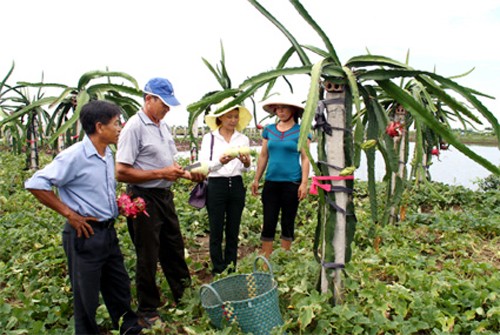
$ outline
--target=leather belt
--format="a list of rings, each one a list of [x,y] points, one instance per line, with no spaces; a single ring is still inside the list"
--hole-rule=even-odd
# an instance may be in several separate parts
[[[113,218],[111,219],[110,219],[102,221],[88,221],[88,222],[92,227],[99,228],[108,229],[113,227],[114,225],[115,219]]]

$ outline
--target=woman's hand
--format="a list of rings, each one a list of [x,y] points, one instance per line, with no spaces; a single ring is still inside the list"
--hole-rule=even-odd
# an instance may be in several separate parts
[[[252,195],[255,196],[259,195],[258,189],[259,187],[259,182],[258,180],[254,180],[251,185],[251,187]]]
[[[308,191],[307,186],[307,182],[305,183],[301,183],[298,189],[298,200],[300,201],[306,198],[307,196]]]
[[[234,159],[236,157],[230,156],[232,155],[228,155],[222,154],[219,159],[220,163],[224,165],[228,163]]]
[[[248,168],[250,166],[251,162],[251,158],[249,154],[239,154],[238,158],[243,164],[245,168]]]

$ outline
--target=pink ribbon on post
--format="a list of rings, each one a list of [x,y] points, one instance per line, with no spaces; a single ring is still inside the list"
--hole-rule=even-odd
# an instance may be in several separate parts
[[[327,192],[331,191],[332,184],[321,184],[320,181],[327,181],[332,180],[336,181],[343,180],[353,180],[355,176],[351,175],[347,175],[349,176],[314,176],[312,177],[312,181],[309,192],[311,194],[315,195],[319,194],[317,189],[318,187],[322,189]]]

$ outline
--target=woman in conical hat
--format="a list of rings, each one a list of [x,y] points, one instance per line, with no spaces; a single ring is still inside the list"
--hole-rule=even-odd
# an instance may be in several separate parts
[[[207,200],[206,204],[209,220],[210,233],[209,248],[212,265],[213,274],[221,273],[229,267],[231,272],[237,263],[238,237],[242,213],[245,203],[246,190],[242,178],[242,173],[249,169],[251,161],[248,137],[241,132],[248,125],[252,117],[251,113],[242,105],[233,105],[227,108],[225,107],[232,102],[234,98],[228,98],[219,103],[210,113],[205,116],[205,121],[211,131],[203,136],[200,153],[200,161],[207,161],[209,166]],[[223,246],[225,236],[225,249]]]
[[[300,129],[298,122],[304,110],[303,105],[293,95],[275,96],[267,101],[262,106],[264,110],[276,116],[279,122],[269,125],[264,128],[262,134],[263,139],[254,180],[251,187],[253,196],[258,196],[259,181],[266,170],[265,181],[262,192],[263,214],[263,226],[261,234],[262,252],[267,258],[271,255],[273,248],[273,243],[280,214],[281,214],[281,247],[286,250],[290,250],[294,235],[294,223],[296,216],[299,202],[306,197],[310,165],[305,150],[297,151]]]

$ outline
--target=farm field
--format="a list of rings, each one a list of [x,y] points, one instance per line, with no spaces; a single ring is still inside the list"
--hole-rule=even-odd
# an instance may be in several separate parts
[[[499,334],[500,327],[500,191],[497,177],[484,181],[478,191],[438,184],[433,185],[442,197],[420,188],[412,188],[403,202],[406,213],[405,220],[384,227],[374,225],[371,220],[365,182],[356,182],[354,197],[358,222],[353,248],[352,261],[346,265],[345,295],[343,305],[331,306],[329,294],[321,295],[315,289],[320,267],[314,258],[313,245],[317,216],[317,199],[311,195],[301,206],[296,225],[297,235],[290,253],[275,251],[270,260],[278,287],[280,308],[285,324],[272,333],[303,334]],[[0,322],[1,334],[72,334],[72,298],[61,241],[62,218],[36,201],[21,185],[32,172],[23,170],[25,157],[2,151],[0,155]],[[165,324],[156,326],[146,332],[150,334],[238,334],[236,326],[219,330],[214,328],[200,303],[199,290],[201,285],[225,277],[226,273],[214,279],[209,273],[209,259],[206,246],[208,226],[205,210],[195,210],[187,204],[188,193],[193,184],[184,180],[175,185],[176,204],[186,242],[188,261],[194,283],[180,306],[174,307],[169,296],[169,290],[163,276],[158,276],[158,284],[165,296],[165,304],[161,311]],[[262,216],[260,200],[248,194],[240,236],[240,259],[236,273],[251,273],[257,253]],[[129,274],[134,277],[134,251],[122,216],[117,225]],[[97,312],[104,334],[115,334],[103,304]],[[52,158],[42,155],[42,166]],[[244,177],[247,185],[253,176],[249,174]]]

